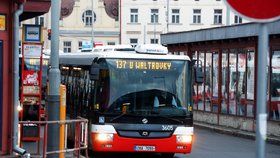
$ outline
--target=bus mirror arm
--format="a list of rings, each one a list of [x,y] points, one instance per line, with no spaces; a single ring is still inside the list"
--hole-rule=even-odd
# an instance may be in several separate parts
[[[200,84],[202,84],[204,82],[204,78],[203,74],[202,69],[201,67],[194,67],[194,71],[195,83]]]
[[[202,84],[204,81],[204,77],[202,69],[202,62],[198,60],[192,60],[192,63],[191,61],[192,66],[194,69],[194,77],[195,83],[200,84]]]
[[[95,80],[95,81],[99,79],[99,75],[100,71],[99,65],[95,63],[94,62],[91,66],[90,70],[89,74],[90,72],[90,80]]]

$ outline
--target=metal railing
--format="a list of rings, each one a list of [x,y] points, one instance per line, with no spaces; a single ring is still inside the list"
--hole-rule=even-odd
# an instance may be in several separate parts
[[[81,157],[81,151],[84,150],[85,152],[85,157],[88,157],[88,120],[80,117],[77,119],[70,120],[52,121],[19,121],[20,126],[36,125],[40,128],[44,128],[43,131],[43,135],[41,132],[39,135],[40,138],[38,139],[37,148],[37,153],[31,153],[31,157],[41,157],[46,158],[48,154],[49,155],[54,154],[64,154],[66,153],[73,152],[73,156],[70,157]],[[59,150],[55,151],[47,151],[47,130],[49,125],[51,125],[52,124],[59,124],[61,129],[62,125],[63,126],[65,127],[64,134],[64,138],[63,149],[60,148]],[[68,145],[68,140],[74,141],[72,142],[73,147],[72,148],[68,148],[67,143]],[[20,142],[21,146],[24,145],[24,142]],[[65,155],[61,156],[59,157],[65,157]],[[27,150],[28,152],[28,148],[25,147]]]

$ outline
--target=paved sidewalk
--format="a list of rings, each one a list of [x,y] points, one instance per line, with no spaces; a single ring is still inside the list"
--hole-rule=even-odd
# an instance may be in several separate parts
[[[220,133],[229,134],[234,136],[246,138],[251,139],[255,139],[256,135],[254,132],[245,131],[228,127],[221,126],[209,124],[195,121],[194,124],[195,127],[210,129]],[[270,135],[267,139],[267,142],[272,144],[279,145],[280,145],[280,138],[278,137],[272,137]]]

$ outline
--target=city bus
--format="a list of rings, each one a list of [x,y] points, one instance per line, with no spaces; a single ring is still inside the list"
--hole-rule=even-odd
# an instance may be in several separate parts
[[[170,55],[166,47],[154,45],[140,45],[135,48],[135,51],[129,51],[85,53],[76,53],[60,54],[61,83],[67,87],[67,118],[75,118],[79,116],[87,118],[90,124],[89,146],[95,153],[128,152],[161,153],[163,157],[173,157],[175,153],[190,153],[192,148],[193,136],[193,122],[191,90],[192,84],[192,63],[188,56]]]

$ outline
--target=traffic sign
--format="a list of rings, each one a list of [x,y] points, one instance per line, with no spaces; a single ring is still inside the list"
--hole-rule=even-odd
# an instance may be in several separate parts
[[[257,21],[263,22],[272,21],[279,19],[280,19],[280,1],[278,0],[225,0],[228,4],[230,7],[243,16],[244,16],[252,20]]]

